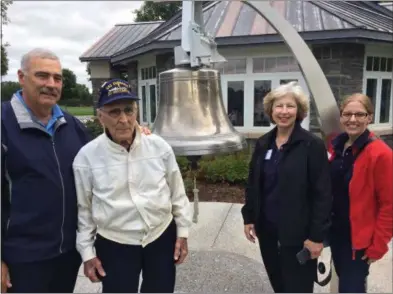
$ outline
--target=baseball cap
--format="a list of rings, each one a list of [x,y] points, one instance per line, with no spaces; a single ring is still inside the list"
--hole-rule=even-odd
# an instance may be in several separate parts
[[[107,104],[114,102],[118,100],[122,100],[127,99],[137,101],[135,100],[140,100],[135,93],[132,92],[129,84],[127,81],[120,79],[113,79],[106,82],[102,85],[100,89],[98,102],[97,105],[97,109]]]

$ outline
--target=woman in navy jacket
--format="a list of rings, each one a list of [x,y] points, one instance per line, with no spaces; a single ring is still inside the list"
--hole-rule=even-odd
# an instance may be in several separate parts
[[[374,110],[370,100],[365,94],[353,94],[342,101],[340,108],[340,120],[344,132],[336,137],[329,148],[333,198],[333,209],[332,228],[330,242],[334,264],[339,278],[339,293],[366,293],[366,279],[369,273],[369,265],[381,258],[388,252],[388,244],[392,238],[393,224],[393,164],[393,151],[381,140],[368,130],[368,126],[372,121]]]
[[[317,273],[317,259],[323,248],[323,242],[328,233],[331,202],[329,167],[326,149],[323,140],[300,127],[301,122],[307,115],[309,102],[302,90],[296,83],[292,82],[271,91],[264,99],[264,109],[266,114],[277,127],[257,140],[250,164],[248,183],[245,194],[245,204],[242,210],[244,222],[244,229],[247,239],[253,242],[258,238],[262,256],[270,281],[275,292],[313,292],[314,281]],[[308,249],[311,258],[303,264],[298,263],[297,255],[304,247]]]

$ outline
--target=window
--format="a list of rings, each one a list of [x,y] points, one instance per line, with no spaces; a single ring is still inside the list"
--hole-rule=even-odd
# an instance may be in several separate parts
[[[376,79],[367,79],[366,91],[366,95],[370,98],[372,103],[374,106],[374,108],[376,104],[375,102],[377,95],[377,84],[378,80]],[[375,119],[375,115],[373,121],[374,124]]]
[[[371,100],[374,106],[375,111],[372,124],[390,124],[392,120],[392,114],[391,107],[392,109],[393,92],[392,90],[393,58],[385,56],[367,56],[365,61],[364,82],[364,92]]]
[[[141,87],[142,91],[142,122],[147,122],[147,109],[146,92],[146,87],[144,86]]]
[[[228,112],[228,116],[233,126],[242,127],[244,126],[244,81],[229,81],[227,84],[227,90]]]
[[[263,101],[264,97],[271,91],[271,84],[272,84],[270,80],[255,80],[254,83],[254,121],[253,125],[254,127],[261,126],[269,127],[271,125],[270,121],[268,117],[264,112]]]
[[[267,57],[253,58],[253,73],[267,73],[288,72],[296,72],[300,70],[298,66],[297,62],[295,58],[291,56],[283,56],[279,57]]]
[[[296,79],[281,79],[280,81],[280,85],[286,84],[292,82],[298,82],[298,80]]]
[[[156,66],[146,66],[140,68],[139,83],[139,91],[141,99],[140,114],[141,112],[141,122],[150,124],[154,123],[157,113],[158,104],[156,84],[157,84],[157,71]]]
[[[156,79],[157,75],[156,68],[155,66],[151,66],[153,67],[141,68],[141,80],[143,80]]]
[[[156,85],[150,85],[150,119],[153,124],[154,122],[156,117],[157,111],[156,91]]]
[[[227,62],[219,63],[214,65],[214,68],[220,71],[221,75],[238,74],[244,74],[246,73],[246,69],[247,59],[245,58],[242,58],[238,59],[227,59]]]
[[[273,89],[284,83],[292,81],[298,81],[307,94],[308,89],[303,80],[301,72],[296,59],[289,53],[283,53],[287,55],[275,56],[231,57],[226,57],[228,62],[216,64],[214,64],[214,68],[219,70],[221,74],[221,80],[223,100],[230,122],[238,131],[245,132],[257,132],[266,131],[273,126],[271,122],[264,112],[263,101],[264,97]],[[309,118],[307,117],[302,124],[305,128],[309,128]]]
[[[366,62],[366,71],[377,72],[388,72],[392,73],[393,69],[393,58],[383,57],[372,56],[368,56]]]

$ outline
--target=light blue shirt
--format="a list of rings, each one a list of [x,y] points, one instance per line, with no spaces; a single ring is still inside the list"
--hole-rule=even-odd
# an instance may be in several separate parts
[[[62,111],[60,107],[56,104],[52,109],[52,116],[47,125],[45,125],[35,117],[35,116],[26,104],[22,96],[22,90],[18,90],[15,94],[22,103],[26,108],[30,114],[33,120],[34,121],[44,127],[48,133],[52,136],[53,136],[55,129],[55,124],[58,119],[64,116]]]

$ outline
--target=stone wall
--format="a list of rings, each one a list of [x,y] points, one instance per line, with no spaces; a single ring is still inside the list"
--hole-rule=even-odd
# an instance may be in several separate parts
[[[365,44],[343,43],[337,43],[339,44],[314,45],[312,49],[314,55],[321,67],[331,87],[333,94],[337,101],[339,101],[347,95],[357,92],[362,92],[363,84],[363,72],[365,48]],[[310,113],[311,130],[318,131],[319,129],[318,123],[316,119],[316,111],[315,106],[312,102]]]
[[[93,101],[94,108],[95,110],[98,101],[99,93],[101,87],[103,83],[107,81],[109,79],[103,78],[92,78],[91,81],[92,85],[92,89]]]
[[[389,147],[393,149],[393,134],[389,134],[391,135],[384,135],[380,136],[382,140],[383,139],[389,146]]]

